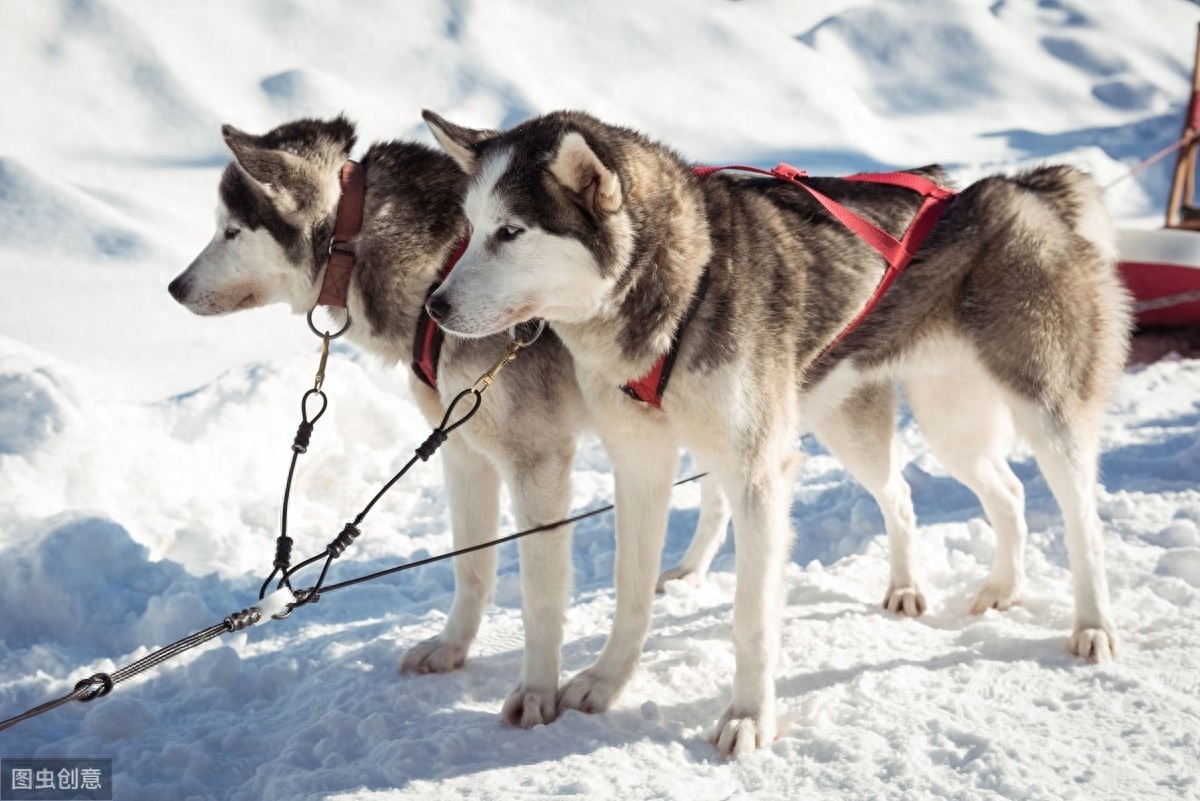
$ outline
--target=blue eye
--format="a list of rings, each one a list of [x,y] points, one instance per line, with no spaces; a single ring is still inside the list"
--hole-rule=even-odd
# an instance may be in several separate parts
[[[513,225],[506,225],[497,229],[496,235],[499,240],[505,242],[511,241],[515,239],[525,230]]]

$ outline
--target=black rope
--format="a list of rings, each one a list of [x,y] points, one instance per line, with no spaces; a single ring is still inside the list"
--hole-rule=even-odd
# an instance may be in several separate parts
[[[471,419],[481,406],[482,390],[472,387],[462,391],[451,401],[442,419],[422,444],[415,449],[415,455],[394,475],[377,492],[351,522],[346,523],[339,535],[332,540],[321,553],[308,558],[295,566],[279,568],[278,551],[275,569],[268,577],[260,591],[260,598],[265,597],[265,592],[272,579],[282,571],[278,586],[291,588],[291,579],[295,574],[324,559],[323,565],[317,581],[312,587],[295,592],[296,601],[290,605],[292,609],[318,601],[332,564],[361,534],[360,525],[379,500],[419,461],[426,461],[447,441],[448,435]],[[470,395],[473,403],[461,417],[454,419],[456,409]],[[285,494],[284,520],[286,521],[286,497],[290,491],[291,477],[289,473]],[[283,543],[283,534],[276,543]],[[290,555],[290,538],[287,548]]]
[[[258,608],[251,607],[229,614],[222,622],[178,640],[112,673],[99,672],[77,682],[72,691],[61,697],[42,704],[19,715],[0,722],[1,731],[75,700],[86,702],[108,695],[118,683],[128,680],[186,651],[199,646],[223,634],[240,631],[260,620]],[[296,591],[297,602],[293,608],[319,600],[320,595],[360,584],[389,575],[499,545],[538,533],[548,531],[608,512],[614,508],[614,504],[607,504],[554,522],[540,525],[500,538],[340,582],[321,588],[332,558],[328,559],[316,586]],[[676,481],[672,486],[677,486],[697,480],[707,474],[699,473]],[[301,563],[293,571],[319,560],[324,554],[320,554]],[[348,524],[339,537],[346,535],[352,524]]]
[[[509,535],[435,556],[429,557],[330,585],[320,590],[320,594],[324,594],[403,571],[500,545],[534,534],[550,530],[603,514],[613,509],[612,503],[585,511],[552,523],[543,524]],[[708,473],[698,473],[676,481],[673,487],[694,481],[704,477]],[[313,592],[315,588],[297,591],[303,593]]]
[[[551,523],[536,526],[498,539],[412,562],[324,587],[330,566],[361,534],[359,525],[374,506],[408,471],[418,460],[427,461],[447,439],[448,435],[471,419],[480,407],[483,389],[477,385],[462,391],[452,400],[441,422],[415,451],[415,455],[383,486],[358,514],[321,553],[307,559],[294,567],[289,567],[293,540],[286,534],[290,494],[298,456],[306,452],[316,423],[328,408],[328,399],[321,390],[319,376],[317,386],[307,391],[301,399],[301,421],[292,445],[293,452],[285,484],[281,515],[281,528],[272,571],[260,588],[259,599],[263,600],[274,576],[282,574],[277,587],[291,589],[290,579],[294,574],[324,558],[325,562],[315,586],[294,592],[295,598],[284,617],[296,608],[317,601],[323,593],[345,588],[388,575],[499,545],[537,533],[550,530],[607,512],[614,507],[609,504]],[[112,673],[99,672],[79,681],[70,693],[0,722],[0,731],[75,700],[86,702],[108,695],[118,683],[128,680],[176,656],[226,633],[240,631],[260,620],[261,612],[254,606],[229,614],[222,622],[169,644]],[[468,395],[473,397],[473,404],[460,418],[451,423],[456,408]],[[309,420],[308,403],[314,398],[320,399],[322,405]],[[706,474],[701,473],[675,482],[675,486],[698,479]]]
[[[294,540],[287,534],[292,484],[299,456],[306,453],[316,424],[328,408],[328,398],[321,389],[315,387],[306,391],[301,398],[301,420],[291,447],[292,454],[286,479],[281,506],[280,533],[276,541],[276,554],[273,563],[273,569],[260,587],[259,598],[265,597],[272,581],[277,574],[284,573],[281,586],[288,586],[288,572]],[[309,416],[309,404],[314,398],[319,399],[321,404],[310,420]]]

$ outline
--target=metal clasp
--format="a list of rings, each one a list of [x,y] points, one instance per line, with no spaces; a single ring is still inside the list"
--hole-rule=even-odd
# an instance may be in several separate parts
[[[509,363],[515,359],[519,350],[526,344],[513,338],[508,343],[503,354],[499,360],[473,384],[472,389],[475,393],[480,394],[489,388],[501,370]]]
[[[318,369],[315,376],[314,387],[315,391],[320,392],[322,388],[330,350],[329,344],[332,336],[327,332],[322,337],[322,343],[321,354]]]

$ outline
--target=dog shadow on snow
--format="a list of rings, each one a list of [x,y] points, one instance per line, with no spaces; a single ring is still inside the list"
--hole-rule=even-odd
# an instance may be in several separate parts
[[[654,683],[664,679],[677,686],[688,671],[707,670],[694,654],[730,653],[731,602],[713,604],[657,602],[641,671],[616,709],[594,716],[568,710],[555,723],[523,732],[500,723],[499,710],[519,677],[522,649],[518,608],[511,603],[488,612],[477,644],[463,669],[439,675],[396,675],[400,655],[430,628],[429,606],[448,606],[449,594],[410,593],[401,588],[378,585],[340,598],[333,626],[318,625],[287,639],[285,646],[236,659],[225,648],[203,654],[191,665],[131,690],[127,697],[154,708],[179,691],[212,682],[211,699],[192,709],[202,730],[208,713],[226,704],[244,720],[222,732],[217,752],[242,753],[241,763],[223,762],[219,785],[249,789],[262,781],[291,783],[302,796],[318,771],[325,792],[363,788],[379,790],[469,776],[500,766],[552,764],[566,757],[641,743],[681,746],[698,764],[721,761],[705,736],[723,711],[732,674],[703,682],[706,691],[669,703],[654,702]],[[1088,667],[1065,651],[1066,633],[1033,638],[992,627],[982,636],[965,613],[966,599],[954,599],[915,621],[894,619],[878,602],[808,581],[790,582],[784,641],[826,624],[853,626],[875,637],[888,626],[928,626],[947,633],[939,652],[921,659],[865,651],[859,665],[814,669],[798,659],[780,669],[777,680],[779,702],[794,731],[806,725],[799,707],[807,695],[906,667],[935,672],[965,665],[1030,662],[1052,671],[1073,671]],[[791,511],[798,538],[791,558],[801,566],[815,559],[825,565],[865,551],[884,533],[868,493],[833,467],[797,495]],[[951,478],[908,467],[920,527],[983,516],[973,494]],[[577,599],[611,591],[611,572],[600,563],[611,557],[611,522],[599,520],[578,527],[575,562],[593,559],[579,577]],[[1177,432],[1163,440],[1122,446],[1104,456],[1110,491],[1137,477],[1140,467],[1171,451],[1200,449],[1196,436]],[[608,630],[598,623],[584,637],[569,637],[564,647],[564,677],[590,664],[601,649]],[[1031,458],[1012,462],[1035,512],[1059,522],[1056,506]],[[697,517],[696,509],[673,509],[662,564],[672,566],[685,550]],[[732,570],[732,536],[723,545],[713,570],[722,573]],[[263,731],[289,731],[281,753],[261,739]],[[502,558],[502,573],[516,573],[513,559]],[[1050,561],[1066,564],[1060,544]],[[581,556],[590,538],[594,540],[593,557]],[[579,777],[564,776],[565,794]]]
[[[524,732],[499,723],[499,709],[520,671],[521,648],[516,644],[470,658],[462,670],[440,675],[386,677],[387,689],[358,688],[356,702],[389,722],[385,725],[396,732],[423,732],[423,737],[396,750],[404,755],[377,788],[470,775],[499,766],[550,764],[566,757],[639,742],[682,745],[692,760],[707,763],[721,762],[706,735],[724,709],[729,677],[721,682],[721,691],[662,705],[653,701],[653,689],[635,680],[619,707],[597,716],[568,711],[552,724]],[[841,622],[876,631],[874,619],[887,619],[887,625],[923,625],[961,633],[946,644],[946,651],[922,659],[887,655],[846,668],[811,669],[799,664],[781,670],[776,683],[782,708],[795,710],[806,695],[905,667],[935,672],[970,664],[1032,662],[1051,670],[1074,670],[1083,666],[1065,649],[1066,633],[1038,638],[993,631],[981,639],[964,613],[966,601],[953,603],[914,622],[896,619],[876,602],[828,588],[806,584],[791,591],[785,627]],[[668,611],[658,602],[641,669],[660,676],[698,668],[689,654],[712,647],[729,648],[731,605],[728,601],[681,613]],[[828,564],[848,555],[839,539],[832,545],[804,545],[805,524],[822,517],[849,521],[868,495],[847,478],[795,502],[792,514],[799,533],[793,560],[806,565],[811,555]],[[970,491],[950,478],[921,473],[913,483],[915,504],[924,524],[963,521],[983,515]],[[564,676],[588,665],[600,651],[608,631],[598,630],[564,644]],[[671,565],[685,549],[698,513],[693,509],[672,510],[669,539],[662,564]],[[393,668],[407,642],[375,639],[362,645],[381,661],[380,669]],[[1035,500],[1046,492],[1036,468],[1028,459],[1013,466]],[[581,580],[577,596],[610,592],[611,577],[602,570]],[[861,553],[882,531],[881,520],[872,535],[854,539],[854,553]],[[582,537],[605,537],[604,523],[580,531]],[[722,558],[732,556],[732,538],[722,546]],[[793,726],[804,727],[799,711],[792,711]],[[485,619],[480,643],[489,641]]]
[[[521,666],[519,648],[471,658],[461,671],[435,676],[402,676],[387,694],[392,707],[379,710],[400,729],[425,733],[422,742],[396,749],[406,756],[396,774],[375,789],[381,789],[405,777],[399,786],[415,781],[437,781],[470,775],[500,766],[555,764],[564,758],[642,743],[682,747],[694,762],[716,764],[723,762],[706,737],[727,703],[728,678],[716,694],[702,694],[672,703],[655,703],[652,688],[634,681],[617,708],[595,716],[567,710],[552,724],[525,731],[507,727],[498,720],[504,693],[496,695],[480,708],[479,699],[487,690],[513,684]],[[1070,670],[1076,666],[1065,650],[1063,637],[998,641],[981,644],[964,635],[951,651],[924,658],[889,657],[844,668],[781,670],[776,682],[783,720],[795,728],[806,726],[798,707],[805,696],[876,674],[884,675],[904,667],[933,672],[985,662],[1034,661],[1049,669]],[[682,616],[656,614],[641,670],[658,673],[697,668],[689,656],[698,642],[728,644],[730,605],[726,603]],[[829,622],[850,617],[884,617],[889,613],[844,594],[815,589],[804,600],[817,604],[857,605],[857,610],[833,614],[817,609],[799,610],[788,619]],[[563,660],[568,674],[589,664],[604,643],[603,632],[566,642]],[[418,695],[439,698],[437,706],[413,711],[397,699]],[[480,752],[472,743],[487,743]],[[670,628],[670,632],[656,635],[654,631]]]

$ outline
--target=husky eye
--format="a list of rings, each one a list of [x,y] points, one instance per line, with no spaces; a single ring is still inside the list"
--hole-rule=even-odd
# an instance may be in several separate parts
[[[227,240],[232,240],[240,233],[240,229],[232,226],[230,226],[225,229],[224,234],[224,238]]]
[[[499,240],[503,242],[511,241],[515,239],[525,230],[513,225],[506,225],[498,228],[496,235]]]

